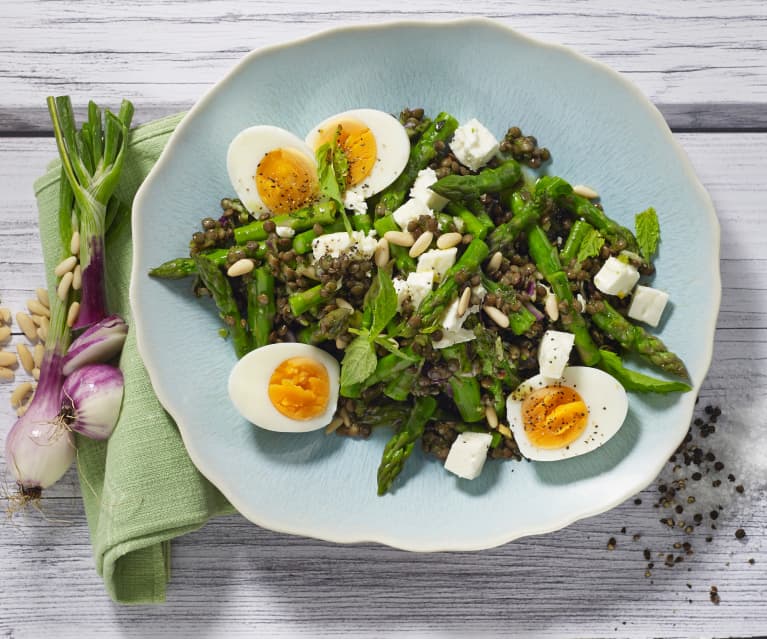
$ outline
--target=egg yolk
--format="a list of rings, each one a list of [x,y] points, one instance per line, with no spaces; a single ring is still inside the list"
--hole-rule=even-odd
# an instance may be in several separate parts
[[[312,359],[305,357],[295,357],[283,361],[274,371],[269,381],[268,394],[273,405],[282,414],[292,419],[299,420],[306,420],[322,414],[326,409],[329,399],[330,386],[328,372],[324,365]]]
[[[348,161],[349,170],[347,176],[347,186],[353,186],[361,183],[371,172],[375,164],[377,153],[377,147],[376,140],[371,130],[361,122],[354,120],[344,120],[322,131],[319,140],[318,147],[326,143],[332,143],[338,131],[338,144],[343,151]]]
[[[522,417],[525,431],[532,444],[540,448],[552,449],[565,447],[579,437],[586,428],[588,419],[588,409],[580,396],[574,389],[563,386],[547,386],[533,392],[525,398],[522,404]]]
[[[256,186],[262,201],[271,212],[279,214],[292,212],[305,206],[315,199],[318,191],[316,169],[312,161],[300,153],[290,149],[275,149],[266,154],[258,165],[255,177]]]

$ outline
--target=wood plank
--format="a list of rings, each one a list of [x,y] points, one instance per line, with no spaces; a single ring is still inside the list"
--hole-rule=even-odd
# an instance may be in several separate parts
[[[220,78],[245,52],[344,25],[355,25],[407,19],[444,20],[483,14],[542,40],[565,44],[626,74],[659,106],[673,128],[767,128],[767,113],[761,106],[767,99],[767,5],[760,0],[724,3],[717,0],[696,1],[694,16],[687,5],[654,0],[632,5],[602,1],[533,0],[519,5],[497,0],[477,0],[466,10],[444,0],[427,0],[423,2],[372,2],[364,4],[345,0],[330,5],[314,0],[292,2],[290,8],[264,0],[244,4],[235,0],[179,2],[131,0],[117,4],[85,0],[74,4],[52,0],[33,0],[17,3],[3,2],[4,21],[0,75],[0,94],[5,95],[0,113],[0,131],[37,131],[50,129],[42,97],[66,90],[78,103],[95,96],[103,103],[116,103],[123,96],[142,104],[141,117],[152,118],[189,107],[209,86]]]
[[[764,477],[748,476],[753,464],[738,455],[745,450],[732,442],[747,442],[767,392],[767,258],[762,219],[767,193],[765,155],[766,134],[684,134],[678,136],[716,204],[722,228],[723,301],[716,334],[715,360],[701,394],[701,404],[720,403],[724,412],[716,435],[706,441],[732,473],[748,479],[746,495],[736,496],[725,483],[725,510],[716,522],[717,529],[700,528],[690,537],[657,521],[668,511],[653,508],[658,493],[654,486],[641,494],[641,506],[630,500],[618,508],[549,535],[528,538],[480,553],[411,554],[371,544],[344,546],[282,535],[255,527],[238,516],[222,518],[174,543],[169,603],[162,607],[116,607],[109,602],[93,568],[87,528],[73,470],[49,492],[43,506],[52,523],[31,512],[0,534],[0,561],[5,579],[0,587],[0,635],[18,637],[101,637],[107,632],[132,637],[244,636],[297,637],[417,636],[422,637],[505,635],[552,638],[576,634],[592,637],[759,636],[767,625],[767,494]],[[31,185],[55,151],[50,138],[2,139],[0,158],[0,293],[4,302],[18,309],[43,279]],[[691,540],[696,554],[667,569],[657,554],[678,553],[673,544]],[[0,384],[0,433],[3,437],[14,418],[8,403],[10,384]],[[695,505],[704,513],[714,507],[719,497],[709,494]],[[646,579],[643,549],[650,549],[657,565]],[[722,601],[718,607],[709,602],[709,586],[717,585]],[[734,529],[743,526],[749,534],[744,541],[734,539]],[[617,549],[607,551],[608,538],[616,537]],[[664,475],[668,481],[675,475],[668,466]],[[9,476],[0,462],[0,477]]]

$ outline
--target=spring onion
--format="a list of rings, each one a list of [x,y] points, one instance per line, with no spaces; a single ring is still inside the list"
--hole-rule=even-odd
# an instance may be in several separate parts
[[[118,420],[123,397],[124,385],[122,372],[116,367],[105,364],[88,364],[76,370],[65,379],[62,390],[62,404],[60,414],[61,423],[70,430],[95,440],[104,440],[110,436]]]
[[[64,358],[63,373],[66,377],[82,366],[94,363],[107,362],[121,351],[127,335],[128,326],[118,315],[111,315],[94,324],[73,341]]]

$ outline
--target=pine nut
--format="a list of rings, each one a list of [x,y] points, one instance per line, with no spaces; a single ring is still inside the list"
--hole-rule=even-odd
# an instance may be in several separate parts
[[[407,247],[413,246],[415,239],[411,233],[403,231],[389,231],[384,234],[384,238],[391,244],[398,246]]]
[[[509,427],[504,424],[499,424],[497,428],[498,432],[502,434],[505,438],[511,439],[513,435],[512,432]]]
[[[496,429],[499,424],[498,417],[497,413],[495,409],[492,405],[488,405],[485,409],[485,416],[488,423],[491,429]]]
[[[73,302],[70,306],[68,310],[67,319],[67,324],[70,328],[74,325],[77,320],[79,314],[80,306],[80,302]]]
[[[17,366],[18,362],[16,355],[14,353],[7,351],[0,351],[0,366],[10,368],[14,368]]]
[[[50,310],[42,304],[35,298],[27,300],[27,307],[30,313],[46,317],[50,317]]]
[[[336,417],[326,426],[325,431],[326,434],[331,434],[337,430],[344,422],[341,417]]]
[[[41,328],[45,329],[46,333],[49,329],[50,325],[49,319],[44,317],[40,316],[39,315],[40,321],[40,328]]]
[[[39,380],[40,374],[40,369],[36,367],[32,371],[32,375],[33,377],[36,381]]]
[[[54,273],[57,277],[63,277],[67,273],[71,272],[74,268],[77,263],[77,256],[71,255],[60,262],[55,268]]]
[[[459,300],[457,309],[457,313],[458,317],[462,317],[467,311],[469,307],[471,296],[471,287],[467,286],[464,290]]]
[[[390,257],[389,243],[385,238],[381,238],[378,242],[375,251],[375,263],[378,268],[383,268],[388,264]]]
[[[34,385],[30,382],[23,382],[17,386],[11,394],[10,398],[11,404],[15,409],[26,403],[27,397],[31,394],[34,389]]]
[[[74,231],[71,238],[70,245],[70,250],[73,255],[79,255],[80,251],[80,235],[78,231]]]
[[[347,301],[343,298],[337,297],[335,300],[336,306],[339,308],[348,310],[353,311],[354,309],[352,305]]]
[[[48,328],[44,326],[40,326],[36,331],[36,335],[38,339],[42,342],[46,342],[48,333]]]
[[[348,345],[347,341],[342,337],[340,336],[335,338],[335,345],[338,350],[344,350]]]
[[[256,267],[252,259],[244,258],[237,261],[229,267],[226,274],[230,277],[237,277],[251,272]]]
[[[40,326],[42,325],[43,317],[42,315],[38,315],[32,314],[30,316],[35,325],[39,327]]]
[[[14,379],[14,373],[11,369],[4,367],[0,367],[0,379],[6,381],[10,381]]]
[[[17,417],[21,417],[27,412],[29,404],[25,404],[17,409]]]
[[[57,288],[57,295],[61,301],[66,301],[73,279],[73,273],[70,271],[65,273],[61,279]]]
[[[462,240],[462,234],[455,232],[451,232],[441,235],[437,240],[437,248],[442,249],[447,249],[458,245]]]
[[[344,425],[348,428],[352,425],[351,419],[345,407],[342,407],[339,412],[339,413]]]
[[[595,190],[588,186],[581,184],[573,186],[573,193],[582,197],[589,199],[595,199],[599,197],[599,194]]]
[[[433,232],[429,231],[425,231],[415,241],[410,249],[409,254],[411,258],[416,258],[426,251],[429,247],[433,239]]]
[[[2,326],[0,329],[0,344],[7,342],[11,336],[11,330],[9,326]]]
[[[33,355],[34,363],[36,368],[40,368],[44,357],[45,351],[44,345],[39,343],[34,346]]]
[[[4,324],[8,325],[11,324],[12,318],[12,314],[10,309],[4,307],[0,309],[0,321]]]
[[[28,339],[33,342],[37,340],[37,329],[33,321],[30,316],[22,312],[18,312],[16,315],[16,319],[17,323]]]
[[[36,294],[37,298],[46,308],[50,308],[50,304],[49,295],[47,289],[41,288],[36,288]]]
[[[495,307],[491,306],[484,306],[483,308],[485,312],[491,320],[493,320],[496,324],[502,328],[507,328],[510,323],[508,316],[504,314],[501,310]]]
[[[17,352],[23,368],[30,375],[35,367],[35,364],[33,356],[31,352],[27,346],[22,343],[17,343]]]
[[[494,253],[489,262],[487,267],[489,272],[493,272],[498,270],[502,263],[503,257],[502,253],[498,251],[498,252]]]
[[[82,271],[80,263],[75,268],[73,272],[72,288],[77,291],[81,289],[82,285]]]

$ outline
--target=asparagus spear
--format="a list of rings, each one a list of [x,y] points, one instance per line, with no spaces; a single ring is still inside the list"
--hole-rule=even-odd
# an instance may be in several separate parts
[[[526,308],[520,305],[520,308],[516,311],[512,311],[508,316],[510,322],[509,327],[515,335],[522,335],[528,331],[536,321],[535,316]],[[483,286],[489,291],[501,297],[505,303],[514,305],[518,302],[515,291],[489,279],[483,276]]]
[[[535,262],[538,269],[551,286],[560,303],[564,302],[567,308],[561,319],[564,328],[574,334],[576,347],[584,364],[588,366],[594,366],[599,362],[600,356],[599,351],[592,339],[585,320],[581,314],[575,307],[574,301],[567,276],[562,269],[556,248],[552,246],[543,230],[536,224],[528,230],[528,245],[531,256]]]
[[[394,434],[385,447],[377,474],[378,482],[378,494],[383,495],[389,490],[393,481],[401,471],[407,459],[411,454],[416,442],[422,435],[426,424],[437,409],[437,401],[432,397],[419,397],[415,401],[412,411],[404,425]]]
[[[679,392],[686,392],[691,390],[690,386],[682,382],[657,379],[632,370],[625,367],[618,355],[604,349],[600,349],[601,356],[600,367],[618,380],[627,391],[660,393]]]
[[[563,248],[560,252],[560,259],[562,263],[566,265],[576,258],[579,249],[584,238],[593,227],[583,220],[579,219],[573,223]]]
[[[239,359],[252,349],[252,345],[250,335],[246,327],[246,323],[241,316],[238,308],[228,279],[216,264],[204,255],[198,254],[194,258],[198,273],[205,286],[210,292],[218,308],[220,316],[229,329],[236,355]]]
[[[193,258],[188,258],[180,257],[168,261],[159,266],[154,268],[149,271],[149,276],[165,279],[179,279],[197,274],[197,268]],[[199,253],[218,266],[225,265],[228,253],[228,249],[215,249]]]
[[[519,164],[514,159],[507,159],[496,168],[483,169],[478,175],[448,175],[431,185],[431,190],[440,195],[453,201],[478,199],[483,193],[496,193],[511,188],[521,180],[521,170]]]
[[[452,345],[442,350],[443,357],[447,360],[456,360],[458,364],[458,370],[448,379],[453,393],[453,400],[463,420],[468,423],[480,421],[484,416],[484,411],[481,400],[481,393],[479,380],[473,368],[466,343]]]
[[[294,316],[297,317],[320,304],[326,299],[322,294],[323,284],[318,284],[312,288],[292,294],[288,299],[289,305]]]
[[[448,141],[458,126],[458,122],[449,114],[442,112],[436,116],[417,142],[411,149],[409,158],[406,167],[397,179],[381,194],[376,209],[376,216],[381,217],[390,214],[400,206],[405,200],[409,191],[416,179],[418,172],[427,167],[429,163],[436,155],[435,143]]]
[[[516,192],[512,195],[511,206],[514,216],[508,221],[496,227],[491,233],[488,239],[489,248],[492,253],[499,251],[505,254],[511,254],[513,250],[513,245],[520,233],[532,224],[538,221],[541,211],[537,203],[531,199],[526,199],[522,192]]]
[[[294,235],[292,247],[295,252],[300,255],[312,251],[312,244],[313,240],[319,237],[313,228]],[[332,233],[344,231],[344,225],[342,220],[336,220],[324,228],[324,233]]]
[[[610,305],[606,300],[601,300],[602,310],[592,313],[591,317],[594,324],[609,337],[620,343],[623,348],[635,352],[660,369],[683,378],[689,379],[689,375],[683,362],[677,355],[669,351],[663,342],[657,337],[647,332],[641,327],[633,324]]]
[[[578,195],[572,194],[563,202],[569,206],[576,216],[581,217],[599,231],[612,243],[622,239],[625,243],[625,248],[639,254],[639,247],[636,239],[632,232],[608,217],[601,209],[596,206],[588,199]]]
[[[473,273],[479,269],[480,265],[488,255],[489,250],[485,242],[479,239],[474,239],[454,265],[447,271],[437,289],[427,294],[413,317],[417,317],[420,322],[421,330],[433,328],[439,322],[452,300],[456,297],[458,286],[455,275],[464,269],[467,273]],[[400,334],[407,337],[412,336],[415,332],[415,328],[410,323],[400,327]]]
[[[401,274],[406,275],[416,269],[416,262],[409,254],[408,249],[390,243],[389,248],[391,256],[395,258],[395,263]],[[376,220],[374,227],[380,238],[383,237],[386,232],[391,231],[398,231],[401,229],[392,216],[389,214]]]
[[[266,220],[257,220],[249,224],[235,228],[234,233],[235,241],[239,244],[243,244],[250,240],[263,240],[267,238],[268,234],[264,227],[266,221],[271,221],[277,226],[287,227],[297,231],[312,228],[315,224],[326,225],[331,223],[336,219],[337,207],[335,201],[329,200],[315,203],[292,213],[278,215]]]
[[[481,218],[477,216],[462,204],[458,202],[449,202],[446,206],[446,211],[452,215],[461,219],[464,223],[465,231],[474,237],[483,240],[494,227],[494,225],[491,220]]]
[[[273,327],[273,321],[276,311],[276,305],[274,293],[275,279],[268,267],[262,266],[254,270],[250,279],[247,284],[247,296],[248,300],[247,319],[255,348],[267,345],[269,341],[269,336]]]

